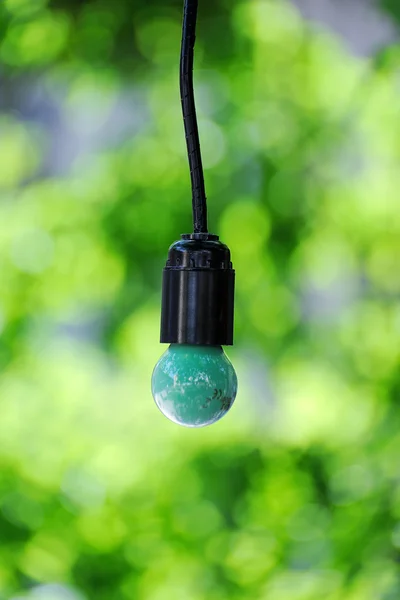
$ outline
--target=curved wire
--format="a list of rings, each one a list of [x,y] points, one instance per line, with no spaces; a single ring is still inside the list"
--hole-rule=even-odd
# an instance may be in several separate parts
[[[194,233],[208,233],[207,218],[207,205],[203,170],[199,136],[195,104],[193,82],[194,46],[195,47],[198,0],[185,0],[184,5],[183,27],[180,66],[180,91],[187,147],[191,178],[193,219]]]

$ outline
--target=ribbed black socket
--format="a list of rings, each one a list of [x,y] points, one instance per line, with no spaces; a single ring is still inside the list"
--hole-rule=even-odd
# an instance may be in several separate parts
[[[163,273],[161,328],[161,342],[197,345],[233,345],[234,299],[235,273],[232,267],[229,247],[220,242],[217,235],[197,233],[182,235],[180,240],[174,243],[169,250],[167,263]]]

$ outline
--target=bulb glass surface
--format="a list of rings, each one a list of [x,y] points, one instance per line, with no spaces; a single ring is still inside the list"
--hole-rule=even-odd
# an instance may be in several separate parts
[[[154,399],[158,407],[167,418],[176,423],[188,427],[201,427],[212,424],[222,418],[230,409],[235,399],[237,391],[237,378],[234,368],[224,353],[221,346],[199,346],[171,344],[157,364],[153,372],[152,381],[152,391]]]

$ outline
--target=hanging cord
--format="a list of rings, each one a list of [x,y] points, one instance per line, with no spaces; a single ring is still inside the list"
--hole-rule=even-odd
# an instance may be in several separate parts
[[[193,86],[194,45],[195,47],[198,0],[184,0],[184,10],[180,68],[180,91],[188,155],[191,177],[193,221],[194,233],[207,233],[207,204],[200,145]]]

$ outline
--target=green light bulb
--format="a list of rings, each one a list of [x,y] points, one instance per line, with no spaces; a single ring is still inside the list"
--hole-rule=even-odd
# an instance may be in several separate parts
[[[235,399],[237,391],[237,378],[234,368],[224,353],[221,346],[203,346],[171,344],[155,367],[152,377],[152,393],[157,406],[166,417],[175,423],[188,427],[201,427],[209,425],[221,419],[230,409]]]

